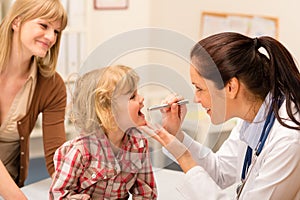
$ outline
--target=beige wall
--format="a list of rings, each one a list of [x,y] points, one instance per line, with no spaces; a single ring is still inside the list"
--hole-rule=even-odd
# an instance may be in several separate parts
[[[93,9],[92,1],[89,1],[88,10],[88,50],[92,51],[99,45],[113,36],[121,33],[139,28],[148,27],[156,27],[175,31],[186,36],[192,40],[197,41],[200,39],[200,18],[203,11],[219,12],[278,17],[279,21],[279,40],[289,49],[296,59],[300,62],[300,41],[298,38],[300,35],[300,25],[297,19],[300,19],[300,13],[298,10],[300,5],[299,1],[295,0],[281,1],[283,0],[254,0],[250,1],[226,0],[153,0],[129,0],[129,8],[126,10],[101,11]],[[179,57],[168,52],[143,50],[142,51],[131,53],[117,60],[121,63],[136,67],[151,63],[158,63],[166,66],[170,66],[189,82],[189,72],[188,67],[189,63]],[[211,125],[206,115],[201,112],[199,113],[189,113],[185,121],[197,123],[198,118],[202,120],[197,127],[201,130],[206,130]],[[204,141],[206,135],[200,134],[196,136],[199,141]],[[229,131],[233,124],[228,122],[224,129]],[[208,139],[206,140],[213,145],[217,141]],[[153,97],[148,98],[149,94],[147,93],[145,99],[153,99]],[[154,90],[157,99],[159,92]],[[168,77],[168,74],[162,75]],[[193,109],[188,110],[193,111]]]
[[[200,17],[202,11],[207,11],[252,14],[279,17],[279,39],[292,53],[299,62],[300,60],[300,41],[298,38],[300,34],[300,25],[297,19],[300,19],[300,13],[298,10],[300,5],[299,1],[295,0],[282,1],[280,0],[266,0],[262,1],[258,0],[247,1],[227,0],[188,0],[184,1],[180,0],[129,0],[129,8],[126,10],[101,11],[93,10],[92,1],[88,1],[88,30],[89,34],[88,39],[88,49],[92,50],[100,43],[113,35],[138,28],[151,26],[171,29],[192,38],[194,40],[199,40],[200,29]]]

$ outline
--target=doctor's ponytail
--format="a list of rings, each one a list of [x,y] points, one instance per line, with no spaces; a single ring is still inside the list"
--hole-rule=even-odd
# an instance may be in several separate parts
[[[295,129],[300,130],[300,122],[296,119],[292,110],[292,104],[293,102],[298,113],[300,112],[300,94],[299,90],[300,86],[300,77],[299,70],[292,56],[289,52],[281,43],[274,39],[270,37],[266,36],[261,36],[259,40],[260,45],[265,49],[268,55],[269,59],[269,67],[270,79],[271,85],[270,92],[275,100],[281,98],[281,95],[284,95],[286,102],[286,107],[289,118],[298,126],[296,127],[292,127],[286,124],[284,126]],[[279,108],[278,101],[274,101],[274,109],[276,117],[282,125],[283,124],[282,119],[278,116],[278,112]]]
[[[265,36],[257,38],[251,38],[241,34],[232,32],[222,32],[205,38],[198,42],[193,48],[190,55],[193,64],[199,74],[205,78],[214,82],[216,88],[221,89],[234,77],[241,81],[255,98],[258,98],[263,101],[270,92],[273,99],[273,108],[276,118],[283,126],[294,129],[300,130],[300,120],[298,116],[300,116],[300,75],[297,66],[292,56],[284,46],[279,42],[271,37]],[[278,113],[281,98],[286,98],[286,107],[289,118],[296,124],[292,126],[288,124],[280,117]]]

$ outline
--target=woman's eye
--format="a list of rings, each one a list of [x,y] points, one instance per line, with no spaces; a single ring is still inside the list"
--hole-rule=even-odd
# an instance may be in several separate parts
[[[202,91],[202,89],[198,87],[196,87],[197,92],[198,91]]]

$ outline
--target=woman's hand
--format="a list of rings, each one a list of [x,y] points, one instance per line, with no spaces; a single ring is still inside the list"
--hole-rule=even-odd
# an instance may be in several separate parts
[[[177,159],[186,151],[187,151],[187,148],[173,135],[168,132],[162,127],[158,125],[153,125],[149,123],[145,126],[139,127],[140,129],[150,136],[156,140],[163,146]]]
[[[147,126],[139,127],[141,130],[156,140],[170,152],[178,162],[184,172],[186,172],[193,167],[197,165],[195,161],[193,160],[192,156],[189,151],[184,144],[183,144],[173,135],[166,131],[163,127],[159,127],[158,125],[155,126],[148,123]]]
[[[162,124],[164,128],[165,129],[170,133],[175,136],[180,132],[181,125],[183,121],[187,111],[186,105],[179,105],[176,103],[184,98],[177,95],[172,95],[162,102],[171,105],[170,107],[162,109],[161,111],[162,113]]]

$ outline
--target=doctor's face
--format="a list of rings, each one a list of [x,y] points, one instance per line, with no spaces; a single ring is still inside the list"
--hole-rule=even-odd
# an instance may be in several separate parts
[[[190,75],[191,81],[195,88],[194,99],[195,102],[201,104],[202,106],[210,117],[213,124],[218,124],[222,123],[227,120],[226,119],[226,108],[224,90],[219,90],[215,87],[213,82],[207,79],[203,78],[193,66],[190,66]]]

